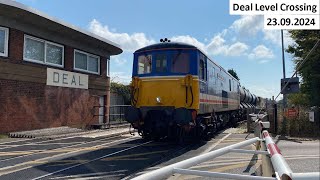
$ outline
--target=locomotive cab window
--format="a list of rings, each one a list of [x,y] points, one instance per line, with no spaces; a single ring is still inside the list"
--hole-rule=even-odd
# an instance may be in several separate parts
[[[155,58],[156,58],[156,72],[167,72],[167,59],[165,54],[157,54]]]
[[[152,61],[152,56],[150,55],[142,55],[138,57],[138,74],[144,74],[151,73]]]
[[[171,72],[176,73],[189,73],[189,64],[190,58],[188,53],[183,53],[179,52],[177,53],[173,53],[171,65]]]
[[[200,59],[199,72],[199,76],[200,80],[206,80],[206,69],[204,59]]]

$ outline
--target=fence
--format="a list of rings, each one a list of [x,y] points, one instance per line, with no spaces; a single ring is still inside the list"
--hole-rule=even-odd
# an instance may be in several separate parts
[[[127,109],[130,105],[111,105],[109,108],[109,124],[112,125],[117,124],[121,124],[128,123],[125,121],[125,117],[124,114]]]
[[[273,105],[268,107],[267,111],[269,116],[268,117],[270,124],[271,128],[270,126],[269,132],[270,132],[282,135],[288,135],[298,137],[314,137],[319,138],[320,136],[320,124],[316,122],[310,122],[309,120],[308,113],[310,110],[308,107],[298,106],[294,108],[289,108],[291,109],[295,109],[296,113],[296,115],[289,117],[284,115],[287,114],[283,111],[283,107],[282,104],[275,104]]]

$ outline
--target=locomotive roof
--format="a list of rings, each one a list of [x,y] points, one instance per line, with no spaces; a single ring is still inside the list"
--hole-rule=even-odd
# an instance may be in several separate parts
[[[207,58],[208,56],[203,51],[195,46],[186,43],[176,42],[163,42],[161,43],[153,44],[142,48],[135,51],[134,53],[136,53],[148,51],[154,50],[167,49],[196,49],[203,53]],[[227,74],[234,80],[238,82],[240,82],[236,79],[222,67],[209,58],[207,59],[209,60],[217,66]]]
[[[178,48],[185,49],[198,49],[198,48],[192,45],[184,43],[176,42],[162,42],[164,43],[159,43],[150,45],[142,48],[135,51],[135,53],[140,52],[153,50],[162,49]]]

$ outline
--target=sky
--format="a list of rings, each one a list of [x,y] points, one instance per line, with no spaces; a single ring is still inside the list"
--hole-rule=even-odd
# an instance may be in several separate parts
[[[47,0],[15,0],[19,2],[43,12],[48,15],[96,34],[114,42],[120,45],[123,50],[122,54],[111,57],[111,81],[128,84],[131,79],[133,52],[140,48],[151,44],[158,43],[161,38],[167,38],[172,41],[189,43],[196,46],[201,49],[213,60],[227,70],[234,69],[238,75],[241,85],[245,87],[255,94],[262,97],[269,98],[273,96],[277,96],[280,91],[280,80],[283,76],[282,65],[281,34],[280,30],[265,30],[263,27],[263,16],[238,16],[229,14],[229,0],[173,0],[164,0],[158,1],[140,0]],[[286,77],[291,76],[294,70],[294,66],[292,62],[292,55],[285,53],[286,73]],[[293,42],[288,33],[284,30],[284,45],[286,47]]]

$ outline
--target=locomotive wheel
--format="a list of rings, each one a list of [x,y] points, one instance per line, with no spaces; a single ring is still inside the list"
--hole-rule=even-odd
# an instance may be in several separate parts
[[[186,132],[184,131],[183,127],[179,126],[177,127],[177,131],[176,142],[180,145],[184,145],[186,136]]]
[[[141,131],[141,135],[144,140],[146,141],[150,141],[152,138],[151,134],[144,132],[146,131]]]

